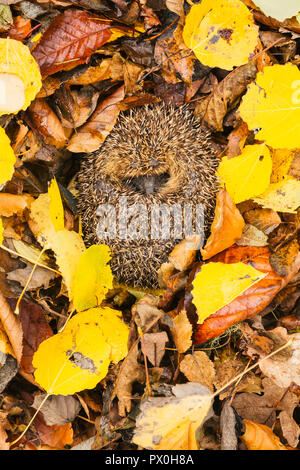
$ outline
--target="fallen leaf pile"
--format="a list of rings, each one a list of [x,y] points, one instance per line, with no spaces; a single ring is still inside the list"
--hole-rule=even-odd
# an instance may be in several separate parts
[[[300,5],[299,0],[206,0],[196,3],[184,0],[140,1],[12,1],[0,4],[0,450],[150,450],[154,451],[245,450],[300,450],[300,319]],[[115,126],[119,113],[160,102],[191,109],[200,123],[210,130],[219,161],[217,170],[218,184],[212,223],[207,228],[202,247],[199,233],[178,243],[157,271],[160,289],[146,290],[116,283],[110,265],[113,254],[106,244],[89,245],[82,232],[76,178],[83,156],[98,150]]]

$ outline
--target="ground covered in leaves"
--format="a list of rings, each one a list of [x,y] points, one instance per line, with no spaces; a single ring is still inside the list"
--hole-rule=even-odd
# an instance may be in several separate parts
[[[300,346],[299,232],[300,222],[300,18],[299,1],[243,0],[203,0],[197,3],[180,0],[28,0],[0,1],[0,404],[0,449],[36,450],[53,449],[133,450],[137,449],[172,450],[290,450],[299,448]],[[114,127],[120,112],[163,101],[176,107],[186,104],[212,133],[220,160],[218,175],[220,183],[213,223],[204,247],[196,251],[197,238],[179,243],[157,273],[161,290],[146,291],[116,284],[109,266],[111,255],[107,245],[85,247],[76,201],[75,180],[83,155],[98,149]]]

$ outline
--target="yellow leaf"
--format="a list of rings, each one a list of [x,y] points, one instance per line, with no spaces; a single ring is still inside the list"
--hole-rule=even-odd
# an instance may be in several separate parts
[[[72,293],[72,286],[80,257],[85,249],[84,243],[81,237],[78,233],[64,229],[59,231],[56,231],[50,215],[50,199],[48,193],[40,195],[31,205],[30,211],[31,225],[30,224],[31,229],[37,238],[40,244],[48,249],[52,249],[56,257],[56,260],[60,271],[63,276],[66,285],[70,296],[70,300],[72,300],[71,291]]]
[[[108,290],[113,287],[113,277],[110,266],[107,264],[111,258],[109,246],[104,245],[93,245],[83,252],[79,260],[72,287],[72,294],[74,307],[78,311],[82,311],[100,305]]]
[[[201,4],[193,5],[189,13],[186,18],[183,33],[183,38],[186,46],[192,49],[199,61],[203,64],[212,67],[218,67],[228,70],[232,70],[234,66],[239,66],[247,63],[257,44],[258,38],[258,28],[254,23],[253,16],[245,5],[239,0],[202,0]]]
[[[299,0],[287,0],[283,1],[273,0],[253,0],[256,6],[260,8],[262,12],[266,15],[276,19],[281,22],[298,14],[300,10],[300,5]]]
[[[267,273],[263,273],[250,266],[241,262],[229,264],[211,262],[202,266],[201,271],[194,277],[192,294],[193,296],[193,302],[197,309],[198,317],[198,323],[202,324],[204,320],[224,306],[228,304],[251,286],[265,277]]]
[[[154,450],[198,450],[195,434],[197,429],[201,426],[207,415],[211,407],[212,401],[212,395],[208,388],[197,383],[189,382],[189,383],[173,387],[173,392],[177,397],[159,398],[151,398],[144,402],[141,407],[141,413],[138,417],[136,423],[136,428],[133,440],[134,443],[144,448]]]
[[[66,395],[73,394],[82,390],[94,388],[106,375],[111,361],[115,362],[124,358],[127,353],[127,344],[129,329],[121,320],[118,312],[109,308],[94,308],[78,314],[69,321],[63,331],[49,338],[41,343],[33,358],[33,365],[36,369],[35,374],[35,379],[48,393]]]
[[[51,220],[56,231],[64,230],[64,211],[62,202],[59,188],[55,178],[53,178],[50,185],[48,189],[49,201],[49,211]]]
[[[81,237],[78,233],[64,229],[64,230],[55,233],[51,242],[50,246],[56,257],[56,261],[60,271],[63,276],[69,295],[71,301],[72,299],[72,288],[80,257],[85,249],[84,243]]]
[[[272,161],[269,149],[265,144],[251,145],[245,147],[242,151],[241,155],[233,158],[223,157],[218,169],[218,175],[221,181],[224,185],[231,198],[236,204],[254,197],[264,192],[269,186],[272,169]]]
[[[297,66],[290,63],[283,65],[274,65],[269,67],[265,67],[256,77],[256,82],[250,85],[239,109],[241,118],[247,123],[250,129],[260,128],[261,130],[256,134],[256,138],[264,141],[273,148],[285,148],[287,149],[300,148],[300,71]]]
[[[0,185],[8,181],[12,178],[14,171],[14,166],[16,159],[14,152],[10,144],[10,140],[1,126],[0,129]]]
[[[265,192],[258,197],[252,199],[259,204],[264,208],[272,209],[275,211],[279,212],[296,213],[297,208],[300,206],[300,181],[291,178],[289,179],[286,178],[278,183],[271,184]]]
[[[40,89],[42,84],[40,71],[37,63],[31,54],[29,48],[20,41],[7,38],[0,38],[0,74],[7,74],[17,76],[23,84],[24,88],[23,92],[24,94],[24,99],[21,108],[13,112],[17,112],[21,109],[26,110]],[[7,114],[6,110],[1,110],[0,114]],[[9,79],[7,83],[9,87]],[[7,101],[10,99],[7,96]],[[11,109],[8,112],[12,112]]]

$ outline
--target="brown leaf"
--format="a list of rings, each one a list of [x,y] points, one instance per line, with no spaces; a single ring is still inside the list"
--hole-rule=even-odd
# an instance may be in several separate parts
[[[268,245],[268,238],[262,231],[258,230],[255,226],[248,224],[246,224],[243,229],[242,236],[236,242],[237,245],[242,246],[255,246],[259,247]]]
[[[77,153],[84,152],[91,152],[98,149],[112,129],[117,119],[119,112],[118,102],[124,99],[124,86],[120,86],[112,95],[101,102],[98,106],[88,122],[84,126],[79,129],[77,133],[73,135],[67,148],[69,151]]]
[[[196,351],[192,354],[186,355],[180,364],[180,370],[186,377],[190,382],[197,382],[209,388],[213,393],[213,383],[215,375],[215,370],[213,362],[208,358],[207,354],[203,351]]]
[[[27,287],[28,291],[37,289],[38,288],[43,288],[48,289],[50,281],[56,277],[56,275],[53,271],[37,266]],[[26,285],[33,268],[33,264],[26,261],[24,261],[27,265],[23,268],[16,269],[6,274],[7,279],[11,281],[15,281],[19,283],[23,287]]]
[[[249,131],[248,127],[246,123],[242,121],[243,122],[240,122],[237,128],[232,131],[228,137],[228,146],[226,151],[226,155],[229,159],[230,158],[240,155],[245,143],[249,133]]]
[[[222,438],[221,441],[221,450],[237,450],[238,442],[236,432],[236,416],[234,412],[234,409],[230,406],[227,400],[224,406],[223,406],[220,418],[220,425]]]
[[[274,271],[279,275],[283,277],[288,275],[291,268],[299,252],[299,242],[295,239],[278,249],[276,252],[271,254],[270,259],[270,263]]]
[[[156,333],[145,333],[142,339],[143,343],[143,350],[147,356],[150,362],[156,367],[158,367],[165,353],[165,345],[168,341],[168,337],[166,332],[160,332]]]
[[[71,445],[73,442],[73,431],[71,423],[68,423],[60,426],[54,425],[50,426],[46,425],[40,413],[35,419],[35,427],[38,433],[38,436],[42,444],[45,444],[52,448],[57,449],[63,449],[67,445]]]
[[[44,99],[36,99],[30,106],[28,112],[32,123],[34,127],[38,132],[44,138],[45,142],[58,148],[65,146],[67,140],[61,123],[56,115]]]
[[[34,369],[32,365],[32,358],[40,343],[53,335],[52,329],[51,329],[46,320],[44,311],[39,305],[22,300],[20,304],[20,312],[19,316],[22,326],[24,336],[23,345],[23,354],[21,362],[21,366],[23,371],[29,374],[33,373]]]
[[[238,67],[232,72],[227,75],[224,80],[221,81],[211,94],[197,105],[195,112],[197,116],[201,116],[202,120],[211,128],[216,131],[223,131],[223,120],[228,111],[229,111],[237,99],[246,89],[249,84],[255,79],[257,71],[256,66],[250,62],[248,64]]]
[[[246,427],[246,431],[241,437],[242,441],[247,445],[248,450],[290,450],[281,443],[279,439],[272,431],[268,426],[247,420],[243,420]]]
[[[0,291],[0,319],[7,335],[13,348],[16,357],[19,363],[21,362],[23,345],[22,346],[23,334],[22,327],[19,318],[16,317],[10,307],[10,306]]]
[[[86,11],[69,9],[54,19],[33,51],[33,55],[38,63],[43,77],[50,75],[62,70],[75,67],[80,64],[87,63],[91,55],[111,37],[110,24],[107,20],[103,20],[95,14]]]
[[[286,411],[282,411],[279,415],[279,418],[282,430],[283,437],[285,438],[288,444],[292,447],[297,447],[299,441],[300,429],[298,425],[292,417]]]
[[[144,382],[145,376],[144,368],[137,362],[137,358],[139,353],[138,348],[138,343],[132,347],[122,364],[118,375],[116,380],[115,387],[114,395],[118,396],[119,404],[119,416],[126,416],[126,411],[129,413],[131,409],[132,403],[131,397],[133,382]]]
[[[49,426],[55,425],[60,426],[73,421],[78,414],[81,408],[81,406],[78,401],[73,396],[51,395],[46,401],[43,405],[40,413],[42,414],[46,424]],[[46,395],[44,393],[39,395],[35,395],[33,404],[32,405],[33,408],[38,409],[44,399]]]
[[[243,213],[243,216],[246,222],[252,225],[262,232],[267,235],[280,225],[281,221],[280,217],[276,212],[271,209],[253,209]]]
[[[197,251],[201,245],[201,235],[194,235],[193,237],[187,238],[183,240],[176,245],[172,251],[169,256],[169,260],[178,271],[184,271],[188,269],[195,260]]]
[[[197,326],[197,330],[194,337],[195,344],[200,344],[223,333],[226,329],[236,323],[252,317],[262,311],[272,300],[279,291],[288,284],[294,275],[298,272],[300,265],[300,257],[299,255],[291,267],[287,277],[279,277],[273,270],[269,262],[270,254],[269,250],[265,247],[260,248],[256,247],[241,247],[233,246],[210,260],[216,262],[231,263],[242,262],[249,264],[256,269],[267,274],[263,279],[252,286],[231,302],[206,319],[203,324]]]
[[[171,327],[171,331],[173,338],[174,342],[179,353],[183,353],[192,346],[192,330],[193,332],[192,326],[187,316],[186,312],[183,309],[173,320],[173,326]]]
[[[216,203],[215,216],[211,228],[211,234],[206,243],[205,247],[201,250],[202,258],[205,260],[209,258],[231,246],[241,237],[243,228],[245,224],[244,220],[236,206],[225,189],[221,189],[217,195]]]

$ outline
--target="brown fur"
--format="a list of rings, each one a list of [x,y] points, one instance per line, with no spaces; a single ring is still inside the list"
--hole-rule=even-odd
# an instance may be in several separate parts
[[[157,272],[162,263],[166,261],[171,250],[179,240],[124,240],[120,239],[108,240],[99,240],[96,234],[97,220],[96,211],[99,204],[108,203],[118,205],[119,196],[127,196],[128,204],[142,203],[149,207],[151,203],[181,204],[185,202],[202,203],[205,208],[205,221],[208,226],[211,222],[215,205],[215,197],[218,186],[215,172],[218,165],[218,160],[208,131],[202,128],[187,107],[174,108],[160,104],[136,109],[126,113],[121,113],[114,128],[99,150],[84,158],[78,178],[78,190],[80,210],[82,215],[83,229],[87,245],[105,243],[109,245],[112,251],[111,267],[116,278],[121,282],[137,286],[150,287],[157,286]],[[143,177],[155,175],[160,183],[153,194],[143,194],[133,183]]]

